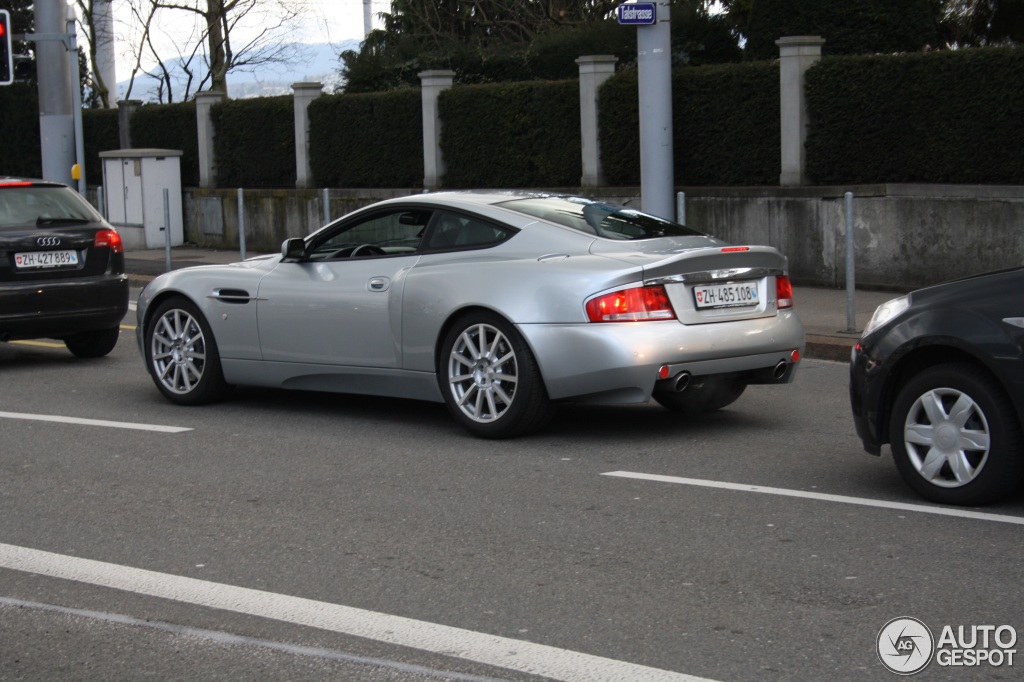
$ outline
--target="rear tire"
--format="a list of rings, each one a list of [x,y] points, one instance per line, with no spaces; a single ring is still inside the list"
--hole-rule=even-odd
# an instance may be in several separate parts
[[[684,413],[699,414],[721,409],[735,402],[745,391],[747,383],[731,375],[713,376],[693,377],[687,387],[681,392],[668,389],[655,389],[652,396],[657,402],[667,409]]]
[[[170,401],[182,405],[197,405],[216,401],[227,393],[229,386],[224,380],[218,350],[211,328],[196,306],[185,298],[172,298],[161,303],[154,311],[145,327],[144,342],[147,368],[157,387]]]
[[[462,317],[453,325],[442,344],[438,372],[440,388],[450,412],[462,425],[477,436],[498,439],[524,435],[538,430],[550,420],[552,409],[538,366],[528,346],[511,324],[493,313],[477,312]]]
[[[119,326],[108,329],[90,332],[84,332],[65,338],[64,343],[71,353],[80,358],[95,358],[104,356],[110,353],[116,345],[119,337],[120,330]]]
[[[946,364],[929,368],[914,377],[900,390],[891,412],[890,437],[895,464],[906,483],[922,497],[938,503],[957,505],[980,505],[994,502],[1014,491],[1024,478],[1024,434],[1014,407],[995,378],[979,367],[968,364]]]

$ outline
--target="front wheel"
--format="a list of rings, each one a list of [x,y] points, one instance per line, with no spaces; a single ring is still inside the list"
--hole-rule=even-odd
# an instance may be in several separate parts
[[[504,438],[522,435],[538,430],[550,419],[552,409],[536,362],[529,348],[512,326],[503,319],[491,313],[474,313],[459,319],[443,340],[439,362],[439,380],[442,393],[451,414],[472,433],[485,438]]]
[[[144,338],[147,367],[158,389],[172,402],[183,405],[196,405],[215,401],[224,395],[228,388],[223,376],[216,343],[208,323],[193,303],[180,297],[162,302],[156,309],[146,327]]]
[[[1010,493],[1019,485],[1024,474],[1024,436],[1014,408],[997,381],[982,369],[968,364],[948,364],[929,368],[914,377],[900,390],[891,414],[890,429],[893,456],[899,472],[909,486],[926,499],[945,504],[974,505],[991,503]]]

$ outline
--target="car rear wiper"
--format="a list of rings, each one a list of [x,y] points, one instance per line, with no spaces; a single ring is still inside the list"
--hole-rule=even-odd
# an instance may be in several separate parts
[[[39,216],[36,221],[36,226],[59,224],[86,224],[92,222],[92,220],[87,218],[61,217],[56,217],[52,218]]]

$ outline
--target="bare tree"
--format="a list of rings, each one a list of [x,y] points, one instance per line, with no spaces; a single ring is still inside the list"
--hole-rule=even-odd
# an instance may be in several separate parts
[[[308,0],[125,0],[130,18],[119,25],[119,34],[130,44],[131,70],[127,77],[129,84],[126,97],[130,98],[140,76],[156,80],[158,101],[167,102],[186,100],[203,88],[227,93],[227,74],[232,71],[254,71],[266,66],[290,62],[299,56],[300,48],[286,39],[297,29],[298,21],[307,10]],[[76,0],[80,6],[91,5],[94,0]],[[87,25],[89,36],[95,34]]]

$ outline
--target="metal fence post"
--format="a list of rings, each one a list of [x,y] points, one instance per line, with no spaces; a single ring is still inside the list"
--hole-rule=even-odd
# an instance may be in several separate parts
[[[238,227],[240,252],[241,260],[246,260],[245,222],[244,199],[244,190],[239,187],[237,191],[238,213]]]
[[[847,301],[847,332],[856,332],[855,305],[855,264],[853,210],[853,192],[844,193],[845,205],[846,247],[846,279]]]
[[[330,197],[328,188],[322,189],[323,223],[325,225],[330,223]]]
[[[686,201],[685,192],[678,192],[676,196],[676,222],[681,225],[686,225]]]
[[[170,212],[169,189],[164,187],[163,192],[164,225],[163,229],[165,233],[165,271],[170,272],[171,268],[171,244],[172,240],[170,220]]]

